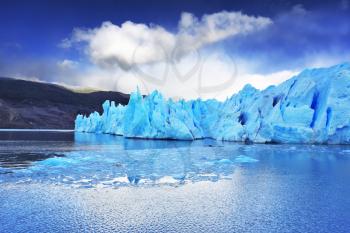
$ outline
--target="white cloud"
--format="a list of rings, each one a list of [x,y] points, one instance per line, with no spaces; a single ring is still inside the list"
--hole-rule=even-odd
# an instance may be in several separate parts
[[[256,32],[272,23],[270,18],[250,16],[237,12],[222,11],[217,13],[204,15],[200,19],[189,13],[182,13],[176,32],[171,32],[160,26],[154,25],[137,24],[129,21],[125,22],[119,26],[109,22],[105,22],[99,27],[91,29],[75,29],[71,38],[62,41],[61,47],[67,48],[79,44],[79,48],[83,47],[85,53],[94,65],[80,72],[70,73],[69,80],[71,85],[85,86],[108,90],[113,90],[128,93],[135,90],[137,85],[145,95],[156,89],[161,91],[166,97],[191,99],[200,97],[223,99],[238,91],[246,84],[250,82],[256,82],[258,89],[285,79],[287,72],[268,76],[266,80],[260,75],[253,75],[251,70],[244,69],[223,51],[214,50],[206,51],[206,46],[221,41],[227,38]],[[63,60],[59,66],[71,68],[74,62],[69,60]]]
[[[137,85],[143,94],[147,94],[155,90],[161,91],[165,96],[177,99],[181,98],[190,99],[201,98],[205,99],[212,98],[223,100],[242,89],[246,84],[250,84],[259,89],[263,89],[269,86],[278,84],[290,78],[298,72],[288,70],[265,74],[255,73],[249,62],[236,60],[219,51],[201,54],[198,60],[198,54],[188,54],[180,60],[175,63],[157,63],[140,65],[137,70],[106,69],[97,66],[93,66],[83,71],[75,70],[75,72],[67,73],[65,81],[70,85],[93,88],[95,89],[119,91],[129,93],[135,90]]]
[[[77,67],[78,65],[79,64],[75,61],[67,59],[65,59],[62,61],[57,62],[58,67],[62,69],[72,69]]]
[[[292,14],[301,15],[306,15],[307,13],[307,11],[302,4],[298,4],[294,6],[293,5],[291,12]]]
[[[62,40],[58,45],[58,47],[65,49],[67,49],[71,47],[72,45],[72,41],[70,39],[66,38]]]
[[[245,15],[240,12],[231,12],[223,11],[221,12],[203,16],[200,20],[190,13],[183,13],[179,25],[179,32],[177,35],[177,47],[181,49],[183,54],[185,54],[193,49],[199,49],[205,45],[217,42],[226,39],[226,38],[249,33],[256,31],[265,27],[272,23],[271,19],[264,17],[257,17]]]
[[[86,30],[80,29],[74,30],[72,38],[63,40],[61,46],[66,48],[80,42],[86,43],[85,51],[92,62],[103,67],[114,67],[118,66],[125,70],[129,70],[135,66],[142,64],[173,60],[174,58],[179,59],[194,50],[200,49],[206,45],[220,41],[229,37],[253,32],[265,27],[273,22],[267,17],[257,17],[245,15],[240,12],[231,12],[223,11],[221,12],[208,15],[204,15],[199,19],[190,13],[182,13],[178,26],[178,33],[172,33],[160,26],[154,25],[137,24],[129,21],[125,22],[119,26],[109,22],[104,22],[100,27]]]
[[[126,70],[131,68],[133,63],[140,64],[154,62],[162,60],[166,58],[164,50],[174,46],[175,42],[175,36],[161,27],[149,27],[143,24],[138,24],[128,21],[119,26],[115,25],[110,22],[104,22],[101,27],[88,30],[75,30],[72,40],[75,42],[85,42],[87,43],[85,51],[89,57],[94,63],[103,67],[113,67],[118,66]]]
[[[243,88],[245,84],[250,84],[256,88],[260,90],[262,90],[272,85],[277,85],[291,78],[299,73],[299,71],[287,70],[281,70],[283,71],[279,71],[267,74],[250,73],[246,73],[242,75],[242,78],[238,81],[234,91],[237,92]]]

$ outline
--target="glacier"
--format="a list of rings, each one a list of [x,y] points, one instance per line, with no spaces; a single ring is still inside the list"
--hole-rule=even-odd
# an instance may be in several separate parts
[[[88,116],[78,115],[75,121],[75,130],[81,132],[115,134],[130,138],[191,140],[207,138],[230,141],[262,143],[299,143],[322,144],[350,144],[350,63],[345,63],[326,68],[308,69],[277,86],[271,86],[261,91],[248,84],[241,91],[222,102],[214,99],[204,100],[199,99],[186,101],[182,100],[176,101],[164,98],[160,92],[155,91],[144,98],[138,90],[131,94],[129,102],[126,106],[116,105],[114,101],[106,100],[103,104],[103,114],[101,115],[97,112],[92,113]]]

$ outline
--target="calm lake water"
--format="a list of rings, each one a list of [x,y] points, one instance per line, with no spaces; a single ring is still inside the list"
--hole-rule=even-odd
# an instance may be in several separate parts
[[[117,136],[87,134],[62,131],[38,132],[0,131],[0,232],[279,232],[350,232],[350,146],[272,145],[247,145],[203,140],[191,142],[181,141],[161,141],[125,139]]]

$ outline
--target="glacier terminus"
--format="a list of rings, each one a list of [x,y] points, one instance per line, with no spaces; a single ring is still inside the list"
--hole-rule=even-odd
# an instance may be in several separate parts
[[[209,138],[220,140],[243,142],[268,143],[299,143],[322,144],[350,144],[350,63],[344,63],[327,68],[307,69],[277,86],[271,86],[261,91],[248,84],[240,92],[223,102],[214,99],[206,100],[199,99],[187,101],[183,100],[177,101],[164,98],[160,92],[155,91],[144,98],[138,90],[131,94],[129,102],[126,106],[120,105],[116,106],[114,101],[106,100],[103,104],[103,114],[101,115],[97,112],[92,113],[88,116],[78,115],[75,121],[75,130],[79,132],[114,134],[130,138],[165,139],[190,140]]]

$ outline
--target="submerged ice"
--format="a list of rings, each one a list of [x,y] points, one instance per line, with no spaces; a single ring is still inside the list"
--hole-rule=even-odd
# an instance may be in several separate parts
[[[322,143],[337,144],[350,143],[350,63],[346,63],[331,67],[306,70],[277,86],[271,86],[261,92],[250,85],[246,85],[240,92],[223,102],[215,100],[203,100],[199,99],[189,101],[181,100],[176,102],[171,99],[165,99],[157,90],[144,98],[138,90],[131,94],[128,105],[124,106],[120,105],[116,106],[114,101],[105,101],[103,105],[103,114],[101,115],[97,112],[91,113],[89,117],[78,115],[75,122],[75,130],[80,132],[103,133],[121,135],[132,138],[145,138],[191,140],[206,138],[211,138],[219,140],[266,143]]]

